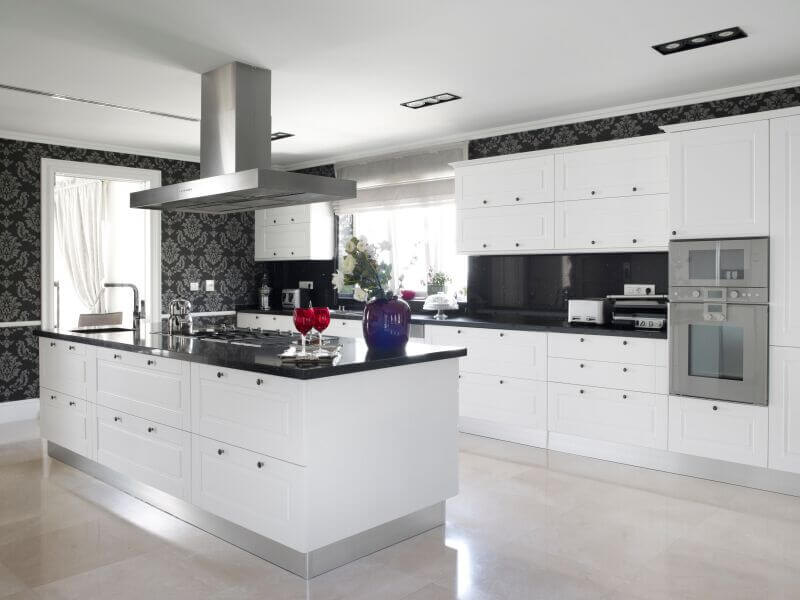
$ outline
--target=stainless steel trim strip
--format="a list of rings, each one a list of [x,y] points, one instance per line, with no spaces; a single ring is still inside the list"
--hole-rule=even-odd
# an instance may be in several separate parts
[[[300,552],[210,513],[187,502],[144,484],[73,452],[48,440],[48,456],[82,471],[139,499],[246,551],[304,578],[309,579],[384,548],[444,524],[445,520],[445,503],[441,502],[376,527],[307,553]]]

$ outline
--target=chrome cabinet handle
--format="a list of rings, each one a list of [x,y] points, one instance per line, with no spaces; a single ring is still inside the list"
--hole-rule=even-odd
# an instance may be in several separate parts
[[[625,345],[629,344],[628,343],[628,341],[627,340],[623,340],[622,344]]]
[[[579,340],[582,344],[585,340],[582,336]]]
[[[216,376],[219,378],[222,378],[224,374],[220,371],[221,372],[217,372]]]
[[[714,405],[713,404],[712,408],[715,412],[716,411],[718,410],[718,406]]]
[[[147,432],[150,433],[151,433],[155,432],[155,428],[151,426],[147,428]]]
[[[224,449],[220,448],[217,450],[217,454],[221,456],[222,455],[225,453]]]
[[[118,416],[114,416],[113,419],[116,422],[121,422],[122,418]]]
[[[69,345],[68,348],[70,350],[75,350],[75,346],[73,345]]]
[[[50,347],[55,347],[56,345],[56,343],[54,342],[50,342]]]
[[[69,406],[76,406],[76,403],[73,401],[69,401]]]
[[[579,392],[580,394],[584,394],[584,392],[585,394],[584,389],[580,389]]]
[[[256,380],[256,384],[260,386],[263,385],[264,381],[263,379],[259,378]]]
[[[582,363],[578,366],[581,368],[584,368],[585,365]]]
[[[53,400],[57,399],[56,398],[56,395],[50,395],[50,399]]]
[[[637,190],[637,186],[633,186],[632,189],[633,192],[636,192]]]
[[[122,358],[120,354],[115,354],[117,353],[113,354],[113,358],[116,359],[120,359]]]
[[[154,365],[155,363],[155,361],[150,359],[148,360],[147,361],[147,365]]]
[[[627,394],[623,394],[622,397],[623,399],[627,399],[628,398]]]
[[[504,384],[504,380],[500,379],[502,380],[499,380],[500,385],[501,384]]]
[[[622,371],[624,372],[628,372],[628,368],[627,367],[623,367]]]
[[[258,461],[257,464],[257,468],[261,469],[262,468],[266,465],[265,464],[263,461]]]

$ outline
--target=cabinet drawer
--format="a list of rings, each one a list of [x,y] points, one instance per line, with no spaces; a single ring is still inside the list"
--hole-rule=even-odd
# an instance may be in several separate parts
[[[565,333],[549,333],[548,338],[548,356],[553,357],[648,365],[666,366],[666,340],[657,340],[631,337],[592,335]]]
[[[287,315],[260,314],[250,313],[237,313],[237,327],[244,328],[250,327],[267,330],[280,331],[290,331],[294,330],[293,321],[292,317]]]
[[[545,430],[547,425],[547,382],[468,373],[461,373],[459,384],[460,416],[485,420],[503,424]]]
[[[97,461],[112,469],[179,498],[189,501],[191,497],[191,433],[105,407],[97,406]]]
[[[42,437],[81,455],[91,458],[91,450],[89,440],[89,428],[87,424],[87,404],[85,400],[69,396],[57,391],[40,387],[40,425]]]
[[[764,407],[686,397],[669,396],[669,450],[671,451],[763,467],[767,467],[768,445],[768,408]]]
[[[97,358],[97,403],[130,414],[177,428],[189,429],[189,397],[190,363],[183,361],[146,354],[135,353],[99,348]]]
[[[497,254],[522,253],[540,249],[552,249],[554,245],[554,203],[543,203],[529,205],[457,210],[457,251],[462,253],[477,254]]]
[[[459,208],[471,208],[518,205],[553,201],[553,155],[534,158],[509,160],[461,168],[456,171],[456,190],[457,204]]]
[[[305,464],[305,451],[303,429],[303,404],[301,384],[290,379],[206,365],[192,364],[192,432],[229,444],[298,464]]]
[[[464,372],[547,381],[547,333],[465,327],[428,325],[426,329],[426,342],[436,345],[467,347],[468,355],[460,359],[460,370]]]
[[[223,444],[197,435],[192,435],[192,503],[212,513],[301,552],[306,552],[306,474],[304,468],[232,446]]]
[[[43,387],[86,400],[87,368],[87,347],[83,344],[40,337],[39,344],[40,383]]]
[[[308,205],[299,205],[295,206],[280,207],[254,211],[256,214],[256,226],[276,226],[307,223],[311,222],[311,211]]]
[[[331,319],[329,327],[325,330],[324,335],[342,337],[363,338],[363,325],[361,320],[351,319]]]
[[[665,392],[663,387],[666,382],[666,376],[657,374],[659,369],[666,371],[666,367],[659,367],[626,363],[617,363],[575,359],[556,358],[550,357],[548,361],[549,369],[548,380],[556,382],[654,393]]]
[[[666,395],[662,395],[555,383],[550,383],[548,389],[548,427],[550,431],[618,443],[663,449],[667,450],[668,410],[668,400]]]

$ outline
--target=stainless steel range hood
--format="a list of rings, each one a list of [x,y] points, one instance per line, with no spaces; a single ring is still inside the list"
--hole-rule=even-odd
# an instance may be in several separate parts
[[[266,208],[354,198],[357,194],[355,181],[275,170],[271,170],[271,126],[270,103],[271,71],[235,62],[202,74],[201,118],[201,179],[130,193],[131,208],[210,213],[231,213]]]

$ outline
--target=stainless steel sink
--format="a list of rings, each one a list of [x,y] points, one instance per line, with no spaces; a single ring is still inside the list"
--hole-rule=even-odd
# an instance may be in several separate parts
[[[84,328],[74,329],[70,331],[72,332],[89,334],[96,333],[128,332],[134,330],[129,328],[115,327],[87,327],[89,328]]]

